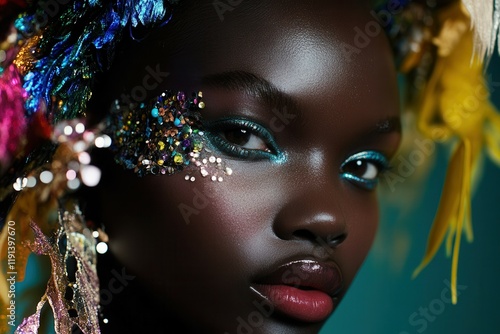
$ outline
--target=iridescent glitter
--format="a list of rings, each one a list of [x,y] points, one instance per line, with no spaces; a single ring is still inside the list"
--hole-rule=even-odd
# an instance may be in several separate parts
[[[158,97],[149,102],[136,105],[128,105],[116,100],[111,110],[106,132],[110,135],[113,141],[112,149],[116,152],[115,161],[127,169],[132,169],[140,176],[162,174],[170,175],[182,171],[189,166],[197,168],[203,177],[210,176],[217,181],[222,181],[225,175],[232,175],[232,170],[224,166],[222,159],[214,156],[208,146],[203,131],[201,119],[201,111],[205,108],[205,104],[202,100],[203,96],[202,92],[194,93],[188,98],[184,92],[165,91]],[[195,176],[189,174],[184,178],[188,181],[195,181]]]
[[[55,332],[60,333],[72,333],[76,330],[85,334],[100,334],[98,319],[99,289],[99,282],[96,270],[95,240],[86,226],[80,211],[77,206],[72,212],[65,211],[60,214],[59,219],[60,227],[54,236],[47,237],[35,223],[30,223],[35,236],[34,241],[27,244],[35,254],[49,256],[52,266],[51,278],[48,283],[46,291],[37,307],[37,311],[32,315],[24,319],[15,332],[17,334],[26,334],[37,333],[40,325],[40,315],[43,305],[48,301],[54,313],[55,323]],[[73,262],[74,266],[68,264]]]
[[[113,61],[116,49],[123,37],[128,33],[134,38],[134,33],[145,28],[152,29],[167,24],[172,16],[177,0],[160,1],[150,0],[101,1],[93,0],[73,0],[59,3],[48,18],[44,6],[34,4],[27,13],[16,20],[15,26],[21,35],[32,36],[43,32],[43,37],[32,46],[37,55],[36,62],[29,67],[30,73],[24,73],[24,87],[29,96],[26,105],[27,116],[31,117],[39,108],[40,101],[45,101],[48,111],[53,111],[52,118],[54,122],[84,116],[87,104],[92,95],[95,74],[107,71]],[[39,22],[43,17],[51,20],[47,21]]]

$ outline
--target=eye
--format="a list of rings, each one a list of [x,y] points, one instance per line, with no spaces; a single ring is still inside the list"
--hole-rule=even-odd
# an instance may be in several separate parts
[[[257,135],[252,133],[250,130],[243,128],[235,128],[237,129],[232,129],[221,132],[221,135],[227,142],[246,149],[257,150],[261,150],[271,152],[271,151],[265,141]]]
[[[268,159],[277,162],[281,161],[284,156],[269,130],[257,123],[248,119],[234,118],[228,118],[204,123],[204,128],[212,145],[217,149],[223,153],[236,158],[252,160],[259,160]]]
[[[362,188],[370,190],[374,189],[378,183],[380,174],[387,170],[389,167],[388,159],[381,153],[376,151],[363,151],[355,154],[346,159],[341,167],[341,177]]]

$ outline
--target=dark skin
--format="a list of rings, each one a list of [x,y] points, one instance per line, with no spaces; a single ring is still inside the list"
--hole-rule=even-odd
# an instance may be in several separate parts
[[[112,256],[127,273],[136,277],[103,309],[111,324],[103,326],[103,332],[138,332],[146,330],[169,333],[237,333],[238,317],[245,319],[256,310],[254,302],[260,298],[251,287],[259,277],[290,261],[311,260],[328,263],[333,260],[342,271],[343,287],[336,299],[342,298],[370,249],[378,224],[377,196],[375,191],[365,189],[341,177],[341,165],[349,157],[359,152],[373,149],[390,159],[397,149],[400,139],[396,75],[388,42],[383,32],[372,38],[368,46],[349,56],[341,49],[341,42],[352,44],[355,36],[354,26],[363,28],[372,18],[367,3],[320,1],[270,1],[263,5],[243,3],[224,14],[225,20],[221,22],[211,3],[198,6],[198,10],[180,11],[173,21],[117,62],[110,78],[117,88],[108,95],[117,97],[142,81],[145,66],[160,64],[161,70],[171,72],[158,88],[191,91],[203,90],[206,106],[203,115],[208,121],[227,117],[245,117],[267,128],[287,158],[279,163],[264,159],[252,161],[217,152],[235,172],[220,183],[201,178],[191,183],[184,180],[185,172],[170,176],[149,176],[141,178],[112,163],[106,164],[102,181],[96,199],[102,203],[100,220],[105,224]],[[325,321],[301,321],[273,311],[262,324],[252,329],[254,333],[317,333]],[[282,98],[269,101],[250,93],[240,85],[229,87],[205,79],[227,72],[261,79],[276,88]],[[194,207],[195,190],[204,194],[208,202],[186,221],[178,206],[183,203]],[[285,109],[294,116],[289,123],[277,123],[272,108]],[[268,143],[258,140],[255,149],[265,150]],[[101,270],[103,288],[109,269]]]

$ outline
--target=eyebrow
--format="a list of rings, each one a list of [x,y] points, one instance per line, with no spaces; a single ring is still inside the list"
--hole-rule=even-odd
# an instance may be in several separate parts
[[[202,84],[207,87],[224,89],[230,91],[242,91],[249,95],[260,99],[272,108],[276,108],[280,110],[287,107],[287,111],[300,117],[302,114],[297,102],[290,96],[280,90],[274,85],[268,81],[252,73],[244,71],[229,71],[205,76],[202,79]],[[377,122],[370,132],[374,134],[386,134],[396,132],[401,134],[401,124],[400,117],[396,116],[392,116],[383,119]]]
[[[202,84],[208,87],[224,89],[230,91],[242,91],[246,94],[261,99],[267,106],[281,110],[284,108],[289,112],[297,116],[301,117],[301,112],[297,102],[290,96],[279,89],[274,85],[268,81],[252,73],[244,71],[230,71],[206,76],[202,78]]]

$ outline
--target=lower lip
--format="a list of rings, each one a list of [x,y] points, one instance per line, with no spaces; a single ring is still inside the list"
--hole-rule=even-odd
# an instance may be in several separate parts
[[[332,298],[327,294],[318,290],[302,290],[291,286],[283,285],[255,285],[254,289],[274,306],[275,310],[285,315],[298,320],[306,322],[318,322],[323,321],[333,312],[334,304]]]

